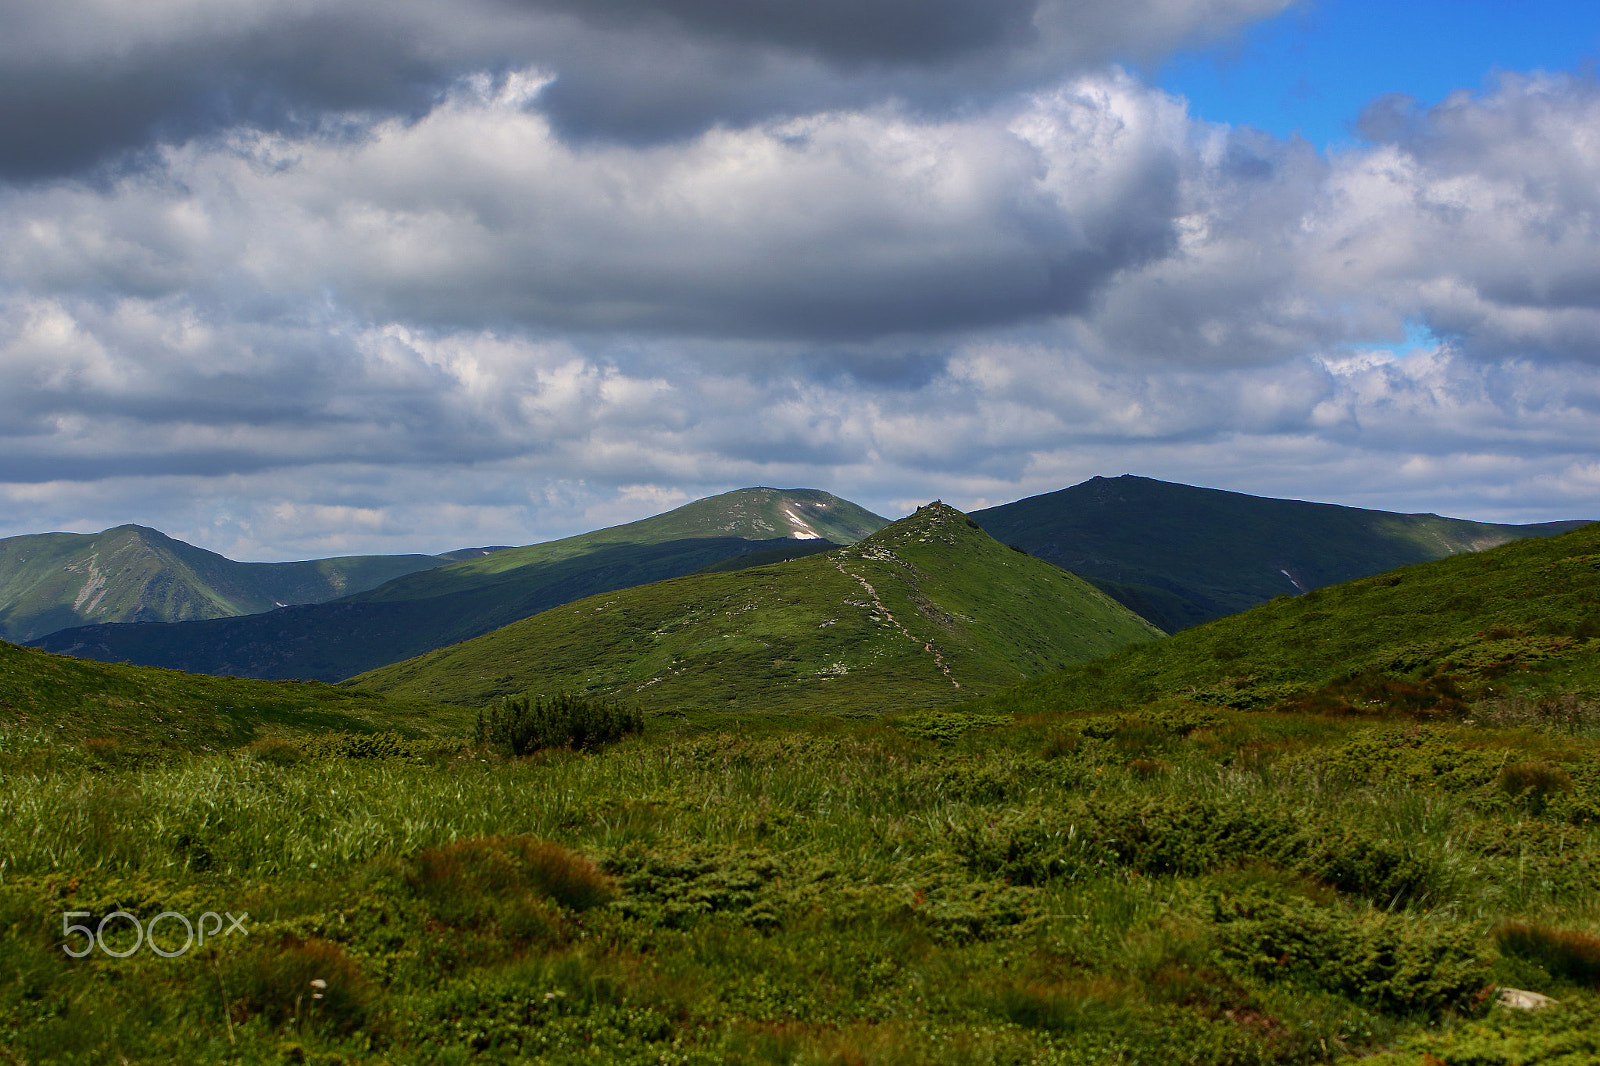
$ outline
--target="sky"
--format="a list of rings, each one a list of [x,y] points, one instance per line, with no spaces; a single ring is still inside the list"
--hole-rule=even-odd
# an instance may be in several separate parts
[[[140,523],[238,559],[271,560],[537,542],[641,517],[748,484],[824,488],[893,518],[933,498],[972,510],[1122,472],[1264,495],[1499,521],[1600,518],[1600,19],[1590,3],[1525,0],[807,0],[0,0],[0,452],[0,536]]]

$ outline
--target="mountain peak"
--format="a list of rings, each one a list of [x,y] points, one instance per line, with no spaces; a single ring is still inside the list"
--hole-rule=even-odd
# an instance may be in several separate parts
[[[986,541],[990,539],[965,513],[938,500],[918,508],[910,515],[886,526],[861,542],[857,547],[863,551],[875,548],[895,548],[916,544],[939,543],[954,546],[980,538]]]

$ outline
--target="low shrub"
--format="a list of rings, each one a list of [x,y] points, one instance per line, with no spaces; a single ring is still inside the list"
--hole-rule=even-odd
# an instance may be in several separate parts
[[[1515,800],[1525,803],[1531,812],[1540,813],[1546,808],[1552,795],[1561,792],[1570,792],[1573,788],[1573,779],[1564,769],[1539,760],[1530,760],[1507,765],[1497,774],[1496,783],[1500,789]]]
[[[314,938],[306,939],[291,936],[275,944],[264,944],[244,954],[230,958],[221,982],[229,997],[228,1010],[236,1023],[258,1015],[274,1026],[289,1025],[299,1030],[325,1029],[344,1034],[367,1025],[378,992],[357,963],[336,943]]]
[[[550,842],[527,836],[500,836],[466,839],[421,850],[411,858],[405,880],[416,894],[432,902],[441,916],[456,924],[474,925],[500,921],[508,906],[520,914],[528,908],[521,906],[529,897],[580,912],[603,904],[615,896],[610,879],[590,859]]]
[[[1554,977],[1593,987],[1600,987],[1600,936],[1578,930],[1560,929],[1536,922],[1511,921],[1495,929],[1494,940],[1502,953],[1530,960],[1541,966]]]
[[[1203,798],[1164,797],[1145,799],[1103,797],[1064,809],[1033,806],[950,829],[952,848],[969,869],[1022,885],[1090,879],[1116,869],[1131,869],[1147,875],[1196,876],[1254,861],[1276,864],[1339,890],[1387,906],[1414,903],[1429,897],[1438,888],[1438,867],[1413,849],[1357,828],[1332,829],[1298,821],[1286,813],[1254,804],[1223,803]]]
[[[643,732],[643,713],[637,708],[628,709],[617,703],[559,694],[553,697],[509,697],[479,712],[475,736],[479,744],[499,749],[513,756],[523,756],[542,749],[563,748],[593,751],[630,733]]]
[[[1341,995],[1389,1014],[1437,1016],[1446,1011],[1465,1013],[1487,1005],[1488,965],[1471,930],[1375,911],[1356,914],[1319,906],[1307,900],[1247,893],[1233,896],[1215,894],[1210,899],[1212,918],[1218,928],[1218,960],[1258,980],[1292,980]]]
[[[269,765],[282,766],[294,765],[306,761],[306,754],[301,744],[289,738],[277,737],[264,737],[254,741],[246,747],[245,754],[250,758]]]

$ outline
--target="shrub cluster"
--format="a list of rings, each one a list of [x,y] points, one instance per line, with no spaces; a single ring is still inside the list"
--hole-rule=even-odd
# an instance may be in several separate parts
[[[579,750],[595,750],[628,734],[643,732],[643,714],[638,708],[627,708],[618,703],[587,699],[566,694],[559,694],[553,697],[509,697],[479,712],[475,736],[479,744],[499,749],[513,756],[521,756],[543,749],[564,747]]]
[[[1337,889],[1385,905],[1418,902],[1434,893],[1439,874],[1430,862],[1401,843],[1371,836],[1360,829],[1304,824],[1285,813],[1250,804],[1227,804],[1195,797],[1138,799],[1102,797],[1070,809],[1030,807],[953,830],[953,849],[970,869],[1023,885],[1094,878],[1118,867],[1156,875],[1196,876],[1246,862],[1265,861],[1305,874]]]
[[[1445,1011],[1467,1012],[1486,1005],[1488,988],[1488,962],[1471,930],[1375,911],[1359,914],[1321,907],[1302,899],[1274,899],[1257,893],[1238,896],[1212,896],[1212,919],[1218,926],[1220,959],[1258,979],[1294,981],[1346,996],[1388,1013],[1436,1016]]]

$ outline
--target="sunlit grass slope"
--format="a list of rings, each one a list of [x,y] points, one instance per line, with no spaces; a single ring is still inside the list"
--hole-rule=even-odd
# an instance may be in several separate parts
[[[1080,710],[1134,705],[1166,696],[1237,707],[1387,706],[1403,700],[1413,707],[1457,707],[1483,696],[1511,699],[1548,692],[1595,693],[1600,675],[1600,523],[1558,536],[1521,540],[1488,550],[1421,564],[1292,597],[1284,596],[1258,607],[1095,662],[1038,679],[993,698],[990,705],[1011,710]]]
[[[40,729],[71,742],[93,737],[139,748],[203,751],[246,744],[260,736],[348,731],[362,733],[393,729],[407,734],[458,732],[468,725],[461,711],[312,683],[268,682],[192,675],[161,669],[94,663],[0,642],[0,722],[15,728]]]
[[[647,707],[779,711],[814,709],[870,710],[949,703],[1161,635],[1159,631],[1073,575],[999,544],[951,507],[934,503],[847,549],[729,574],[703,574],[577,601],[456,646],[362,675],[352,682],[366,689],[414,698],[478,704],[521,691],[597,693],[641,702]]]
[[[849,544],[884,526],[888,520],[819,490],[751,488],[700,500],[652,518],[551,542],[504,550],[394,580],[372,591],[325,604],[288,608],[242,618],[164,625],[89,626],[62,631],[37,642],[46,649],[104,661],[127,661],[211,674],[334,681],[474,636],[585,596],[678,576],[743,555],[829,541]]]

